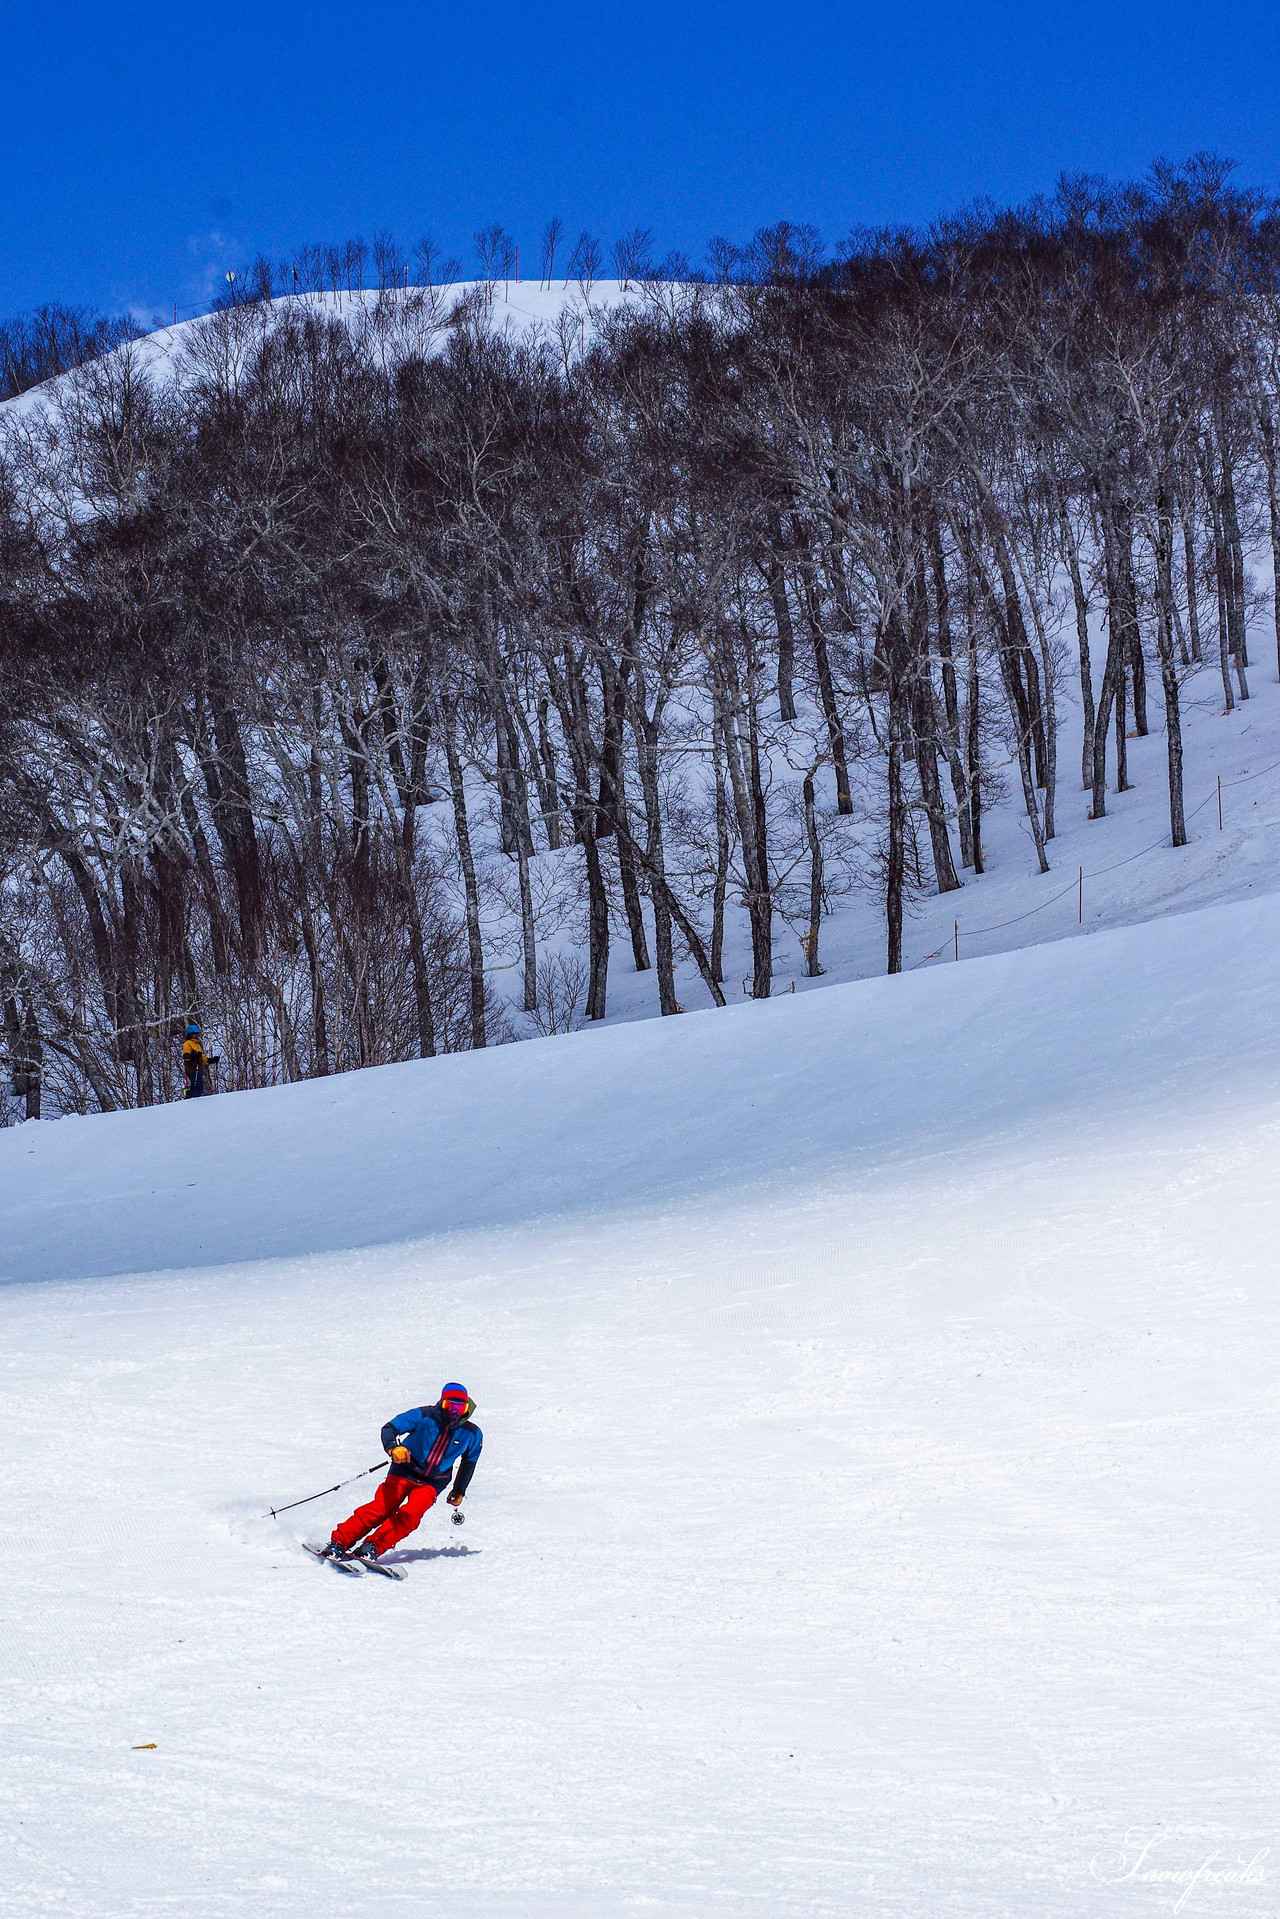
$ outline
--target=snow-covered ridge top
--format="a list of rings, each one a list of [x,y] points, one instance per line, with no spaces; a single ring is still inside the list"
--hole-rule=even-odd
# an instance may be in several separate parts
[[[637,304],[645,295],[639,284],[604,279],[585,286],[575,281],[552,283],[513,280],[456,282],[447,286],[344,292],[303,292],[196,317],[158,330],[0,404],[0,421],[10,425],[55,408],[74,384],[111,363],[128,363],[143,375],[181,372],[213,334],[236,329],[253,340],[282,320],[301,313],[321,314],[356,325],[383,320],[382,334],[395,345],[397,338],[418,347],[434,333],[442,338],[463,313],[484,321],[491,331],[516,336],[542,328],[555,328],[566,314],[579,319],[582,339],[597,318],[620,305]]]

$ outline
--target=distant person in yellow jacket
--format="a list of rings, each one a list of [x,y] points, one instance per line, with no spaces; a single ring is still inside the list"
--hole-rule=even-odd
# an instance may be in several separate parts
[[[199,1097],[205,1095],[205,1072],[208,1062],[201,1040],[201,1029],[198,1023],[192,1022],[186,1028],[182,1051],[182,1062],[185,1085],[182,1098]]]

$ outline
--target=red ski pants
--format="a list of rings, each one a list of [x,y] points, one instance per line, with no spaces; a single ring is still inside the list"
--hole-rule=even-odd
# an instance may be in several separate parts
[[[332,1532],[332,1541],[347,1551],[368,1534],[372,1533],[372,1544],[380,1556],[416,1528],[437,1499],[439,1489],[389,1472],[370,1502],[360,1507]]]

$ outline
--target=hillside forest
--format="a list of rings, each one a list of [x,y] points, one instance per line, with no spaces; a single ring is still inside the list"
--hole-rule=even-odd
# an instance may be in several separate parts
[[[254,1087],[560,1031],[605,1018],[618,965],[649,975],[662,1016],[743,995],[725,950],[746,952],[748,995],[770,997],[781,938],[820,974],[825,920],[844,895],[876,899],[887,971],[901,971],[911,901],[982,872],[990,809],[1019,809],[1031,868],[1048,873],[1063,806],[1100,816],[1128,782],[1127,740],[1164,734],[1170,843],[1185,843],[1180,700],[1192,674],[1213,674],[1229,710],[1280,653],[1280,206],[1204,158],[1123,187],[1079,179],[1018,210],[977,207],[922,232],[859,233],[829,258],[808,230],[782,225],[713,252],[709,272],[649,264],[644,235],[618,246],[607,282],[598,245],[547,230],[542,281],[563,291],[555,321],[496,326],[492,291],[512,262],[498,229],[480,239],[484,278],[463,287],[423,255],[319,249],[282,269],[260,262],[219,310],[179,328],[168,353],[87,320],[70,343],[14,333],[0,433],[0,992],[5,1119],[112,1110],[174,1097],[178,1037],[192,1015],[216,1037],[223,1087]]]

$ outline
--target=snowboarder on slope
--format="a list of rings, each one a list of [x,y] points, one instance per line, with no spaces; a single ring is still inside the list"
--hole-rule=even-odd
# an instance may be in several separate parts
[[[182,1065],[185,1083],[182,1098],[202,1097],[205,1092],[204,1074],[208,1062],[202,1044],[200,1024],[191,1021],[186,1028],[182,1050]]]
[[[449,1481],[454,1462],[460,1462],[446,1503],[459,1507],[471,1482],[482,1448],[482,1432],[469,1418],[476,1406],[464,1387],[456,1382],[446,1383],[435,1406],[413,1408],[382,1426],[381,1443],[392,1461],[387,1475],[372,1499],[335,1528],[323,1557],[374,1560],[414,1530]]]

